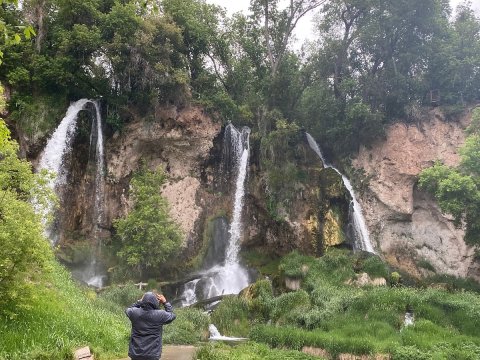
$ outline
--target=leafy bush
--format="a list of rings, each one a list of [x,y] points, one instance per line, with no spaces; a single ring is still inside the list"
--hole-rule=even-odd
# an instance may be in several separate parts
[[[341,353],[364,354],[369,354],[374,352],[375,348],[372,342],[366,339],[349,337],[340,338],[327,332],[315,331],[306,331],[301,329],[290,327],[277,327],[262,325],[253,328],[250,334],[250,338],[255,341],[266,343],[273,347],[284,347],[299,350],[304,346],[311,346],[326,349],[332,356],[336,356]]]
[[[213,312],[211,315],[211,322],[214,323],[221,333],[226,336],[243,337],[247,337],[249,330],[249,324],[248,320],[249,312],[248,303],[245,298],[233,296],[229,296],[224,298],[217,308]]]
[[[288,324],[293,322],[302,314],[310,308],[310,299],[308,293],[303,290],[298,290],[300,291],[285,293],[275,298],[272,304],[273,305],[270,311],[269,319],[280,324],[284,323]]]
[[[399,347],[394,349],[392,353],[392,360],[429,360],[431,359],[431,355],[422,351],[417,348],[413,346],[405,346],[403,347]]]
[[[363,271],[367,273],[372,277],[382,277],[386,279],[388,279],[389,275],[389,270],[385,263],[377,256],[369,256],[363,263]]]
[[[304,278],[307,274],[310,269],[316,261],[314,258],[302,255],[298,251],[294,251],[283,258],[279,266],[279,270],[283,272],[285,276],[293,278]]]
[[[210,322],[209,316],[200,310],[192,308],[181,309],[175,310],[177,317],[172,323],[164,327],[164,333],[163,338],[165,343],[170,344],[195,344],[200,341],[204,341],[209,337],[208,326]]]
[[[0,313],[15,317],[18,307],[31,307],[29,299],[33,290],[33,281],[37,280],[41,271],[48,271],[49,265],[53,258],[53,254],[44,235],[40,215],[34,211],[32,203],[34,196],[38,205],[45,205],[52,197],[51,193],[46,186],[47,179],[44,173],[33,174],[31,164],[25,160],[19,159],[17,155],[19,148],[18,144],[11,139],[9,131],[4,121],[0,119],[0,251],[0,309]],[[0,97],[3,90],[0,86]]]

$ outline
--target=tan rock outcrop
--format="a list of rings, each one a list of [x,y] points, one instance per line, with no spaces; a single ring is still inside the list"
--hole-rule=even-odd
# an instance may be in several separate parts
[[[419,259],[426,260],[439,272],[463,277],[468,276],[480,277],[473,259],[473,249],[464,243],[464,230],[455,227],[450,217],[442,213],[436,201],[428,194],[416,188],[419,173],[439,160],[449,166],[456,166],[460,163],[459,148],[465,141],[464,131],[470,120],[469,114],[465,116],[458,122],[446,122],[438,109],[430,111],[428,120],[416,125],[394,124],[387,131],[386,140],[380,141],[367,148],[361,148],[358,155],[351,163],[357,169],[363,169],[368,180],[368,190],[359,197],[372,238],[380,249],[387,261],[417,276],[427,273],[416,265]]]
[[[195,224],[201,213],[204,198],[207,194],[202,193],[202,175],[205,171],[205,163],[209,157],[214,138],[220,133],[221,124],[214,121],[203,112],[201,108],[194,107],[178,110],[174,106],[157,110],[158,120],[150,122],[139,120],[128,124],[121,134],[117,134],[108,142],[107,155],[107,197],[106,201],[107,227],[115,217],[123,216],[131,205],[127,198],[129,179],[143,160],[149,168],[163,167],[167,174],[168,180],[160,192],[168,201],[172,218],[176,221],[187,238],[191,237]]]

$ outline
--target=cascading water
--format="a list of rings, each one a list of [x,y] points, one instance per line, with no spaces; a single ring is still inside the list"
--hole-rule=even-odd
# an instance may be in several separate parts
[[[61,196],[61,186],[65,184],[67,175],[63,160],[66,153],[71,150],[72,139],[76,129],[78,113],[82,110],[89,101],[88,99],[82,99],[75,102],[70,105],[65,116],[49,140],[39,160],[38,170],[47,170],[55,176],[49,180],[48,186],[59,196]],[[54,204],[50,204],[45,208],[36,207],[38,212],[41,213],[43,219],[46,219],[48,215],[52,210]],[[53,231],[47,229],[46,234],[54,246],[56,242],[56,237]]]
[[[99,226],[102,222],[103,218],[103,202],[105,170],[103,137],[102,128],[100,107],[97,101],[92,101],[95,107],[96,113],[96,128],[97,132],[96,147],[96,157],[95,155],[96,163],[95,188],[94,218],[95,232],[95,238],[99,237],[98,236],[98,232]]]
[[[203,298],[209,298],[223,294],[235,294],[239,292],[249,284],[249,277],[247,271],[239,262],[238,256],[240,248],[240,243],[242,227],[242,214],[249,155],[249,138],[250,130],[246,126],[240,131],[230,124],[225,129],[224,147],[227,147],[228,151],[232,157],[231,161],[236,173],[234,201],[232,221],[231,221],[228,232],[228,244],[225,251],[225,262],[221,261],[201,274],[201,278],[185,284],[183,306],[189,305],[197,300],[196,295],[192,296],[192,290],[195,295],[200,284],[203,289]]]
[[[93,233],[97,245],[96,249],[97,254],[99,250],[98,231],[99,225],[102,220],[104,178],[105,168],[103,138],[100,108],[98,102],[87,99],[82,99],[75,102],[70,105],[65,116],[62,120],[52,136],[49,140],[40,158],[38,169],[39,171],[45,169],[54,174],[54,177],[49,181],[49,186],[61,199],[63,190],[67,177],[67,172],[64,161],[66,155],[71,151],[72,141],[75,134],[79,112],[83,110],[88,103],[94,104],[95,109],[95,120],[92,128],[91,143],[94,141],[93,130],[96,130],[95,145],[95,159],[96,163],[95,186],[95,194],[93,214],[93,222],[94,226]],[[102,286],[105,275],[100,273],[95,254],[89,264],[83,269],[77,272],[77,277],[89,284],[98,287]],[[49,228],[47,235],[53,246],[57,241],[55,231]],[[47,209],[38,209],[45,218],[48,213],[52,211],[52,204]]]
[[[351,222],[353,226],[355,241],[355,245],[358,249],[372,253],[375,253],[372,245],[370,239],[366,224],[361,207],[357,200],[351,183],[340,171],[330,164],[327,163],[315,139],[308,133],[306,133],[308,143],[311,148],[320,158],[325,168],[331,168],[337,172],[342,178],[344,184],[352,197],[351,210]]]
[[[222,336],[216,327],[212,324],[210,324],[209,327],[209,331],[210,335],[209,340],[218,341],[224,341],[229,342],[227,341],[234,342],[239,342],[243,341],[248,340],[247,338],[231,337]]]

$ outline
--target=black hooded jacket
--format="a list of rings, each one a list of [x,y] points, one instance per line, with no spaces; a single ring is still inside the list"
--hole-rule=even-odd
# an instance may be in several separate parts
[[[125,313],[130,320],[132,325],[131,335],[128,355],[134,360],[159,360],[162,350],[162,337],[163,325],[170,323],[177,317],[173,312],[173,308],[169,302],[164,304],[165,310],[159,310],[159,301],[154,293],[148,292],[144,294],[143,301],[139,301],[126,309]]]

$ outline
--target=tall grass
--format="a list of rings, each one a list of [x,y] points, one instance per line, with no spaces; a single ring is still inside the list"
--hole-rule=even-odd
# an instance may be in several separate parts
[[[201,348],[197,351],[196,358],[198,360],[280,360],[322,360],[321,358],[308,355],[298,351],[286,350],[272,349],[265,345],[252,342],[249,342],[233,348],[227,345],[219,344],[210,344]]]
[[[120,307],[113,307],[102,299],[97,299],[95,293],[83,290],[74,284],[69,273],[58,264],[53,264],[53,271],[48,274],[44,282],[38,284],[35,295],[31,299],[29,309],[21,309],[15,318],[0,318],[0,359],[27,359],[31,360],[40,359],[72,359],[72,349],[88,344],[96,355],[96,359],[112,359],[125,354],[127,350],[129,330],[128,322]]]
[[[280,268],[284,275],[302,278],[302,290],[285,294],[253,297],[247,304],[251,314],[258,314],[255,309],[262,308],[262,313],[250,321],[254,326],[249,336],[254,340],[274,347],[300,349],[304,346],[320,347],[327,350],[334,356],[343,353],[365,354],[378,353],[390,353],[394,359],[416,359],[415,354],[420,353],[427,359],[479,359],[480,333],[480,298],[477,294],[466,291],[456,292],[432,288],[376,287],[357,288],[344,284],[354,273],[366,271],[372,276],[388,276],[388,270],[377,257],[368,257],[353,255],[344,251],[332,251],[320,259],[293,253],[281,260]],[[416,325],[405,328],[404,321],[406,311],[413,311]]]
[[[15,318],[0,318],[0,360],[72,360],[72,351],[76,348],[89,345],[97,360],[125,358],[127,353],[131,325],[123,310],[142,296],[143,292],[131,284],[121,288],[115,286],[98,296],[95,292],[79,287],[64,268],[57,264],[53,264],[53,271],[46,275],[44,282],[38,284],[35,296],[31,299],[29,309],[22,309]],[[173,323],[164,327],[164,343],[193,344],[208,338],[209,317],[197,309],[176,309],[177,318]]]

